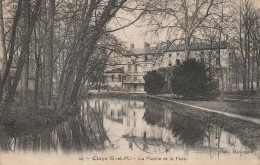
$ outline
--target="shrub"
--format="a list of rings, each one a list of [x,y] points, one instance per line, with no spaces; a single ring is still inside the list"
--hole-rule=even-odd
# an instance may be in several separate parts
[[[181,95],[185,98],[192,99],[213,99],[217,97],[220,94],[217,80],[214,80],[214,74],[209,75],[208,69],[205,66],[198,62],[194,59],[190,59],[185,61],[180,65],[173,68],[172,87],[172,92],[176,94]]]
[[[165,78],[158,72],[154,70],[152,71],[148,71],[146,75],[144,76],[145,84],[145,89],[148,94],[157,94],[161,92],[165,84]]]

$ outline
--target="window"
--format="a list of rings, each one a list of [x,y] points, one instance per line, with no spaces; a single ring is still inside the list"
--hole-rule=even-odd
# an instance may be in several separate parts
[[[204,58],[200,58],[200,61],[203,66],[204,64]]]
[[[121,75],[119,73],[118,77],[118,81],[121,81],[122,79]]]
[[[112,81],[114,81],[114,75],[112,75],[111,79],[112,77]]]
[[[220,57],[217,57],[216,60],[216,64],[219,65],[220,63]]]
[[[231,53],[229,53],[229,59],[232,63],[233,59],[233,54]]]
[[[177,58],[179,55],[179,51],[177,54]]]
[[[132,65],[128,64],[128,72],[131,72],[131,66]]]
[[[179,65],[180,65],[180,59],[176,59],[176,64]]]
[[[204,51],[202,51],[204,50],[200,51],[200,53],[203,57],[204,54]]]
[[[170,64],[169,62],[168,66],[172,66],[171,62]]]
[[[169,54],[169,58],[173,57],[172,56],[172,54]]]
[[[148,59],[147,55],[146,57],[145,55],[145,61],[149,60]]]
[[[134,76],[134,81],[137,81],[137,76]]]
[[[137,65],[135,65],[135,72],[137,72]]]

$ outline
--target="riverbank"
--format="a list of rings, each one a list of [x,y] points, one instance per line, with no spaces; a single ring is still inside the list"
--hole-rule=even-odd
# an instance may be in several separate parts
[[[242,116],[251,117],[255,118],[260,119],[260,103],[251,98],[252,99],[243,98],[245,99],[232,99],[228,97],[224,97],[224,99],[220,99],[208,101],[202,101],[182,100],[178,100],[178,102],[179,102],[196,106],[211,109],[216,110],[218,111],[231,113],[240,115]],[[166,99],[175,100],[173,95],[160,95],[158,96]]]
[[[200,107],[214,110],[224,112],[235,114],[247,117],[251,117],[253,118],[260,119],[260,102],[253,101],[248,99],[226,99],[228,98],[223,99],[219,99],[207,101],[202,101],[184,100],[178,99],[176,100],[175,96],[174,96],[170,94],[164,94],[162,95],[156,95],[156,96],[170,100],[177,101],[182,103]],[[106,97],[116,98],[131,99],[135,99],[142,100],[147,99],[148,94],[136,94],[116,93],[97,93],[93,94],[90,94],[90,96]]]
[[[58,125],[74,115],[78,112],[79,108],[79,107],[74,106],[73,108],[72,106],[62,110],[58,110],[51,106],[49,107],[45,107],[39,106],[37,111],[33,105],[29,105],[26,107],[14,102],[14,105],[13,105],[9,114],[6,121],[4,121],[2,126],[1,127],[1,131],[5,131],[8,134],[12,136],[31,134],[53,129],[54,128]]]
[[[174,103],[164,100],[153,98],[146,95],[136,95],[132,94],[130,95],[119,93],[102,93],[98,94],[92,94],[91,97],[103,98],[128,99],[133,99],[152,103],[156,105],[160,105],[164,109],[170,109],[172,112],[187,116],[193,116],[191,117],[198,119],[196,120],[206,121],[210,123],[220,125],[224,130],[229,132],[235,135],[240,138],[241,142],[251,148],[258,148],[260,145],[260,125],[252,122],[246,121],[239,119],[230,117],[220,114],[205,111],[201,111],[188,106],[183,105]],[[217,100],[214,105],[210,106],[218,107]],[[199,104],[199,102],[192,102],[195,104]],[[157,111],[161,111],[161,109],[157,109]],[[211,104],[209,102],[208,105],[210,105]],[[200,103],[201,104],[205,102]]]

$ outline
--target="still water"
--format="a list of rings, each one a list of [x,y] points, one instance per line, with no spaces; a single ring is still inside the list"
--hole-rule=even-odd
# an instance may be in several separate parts
[[[158,154],[170,154],[176,152],[180,152],[186,155],[193,153],[203,154],[215,157],[225,156],[231,154],[248,155],[259,156],[259,142],[256,138],[254,145],[248,145],[247,139],[243,139],[243,133],[236,135],[225,131],[225,127],[219,124],[213,123],[209,120],[201,119],[179,113],[180,109],[170,109],[162,105],[159,105],[150,101],[145,101],[117,99],[92,98],[81,102],[81,107],[80,111],[76,116],[72,117],[65,122],[52,129],[43,129],[42,133],[37,133],[26,135],[3,135],[1,141],[1,149],[8,152],[31,152],[72,153],[83,153],[88,152],[103,153],[109,151],[120,153],[133,153]]]

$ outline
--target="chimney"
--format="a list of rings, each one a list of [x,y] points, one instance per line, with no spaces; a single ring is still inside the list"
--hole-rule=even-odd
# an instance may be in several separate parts
[[[130,43],[130,49],[133,49],[134,47],[134,43]]]
[[[144,42],[144,48],[150,48],[150,43]]]

